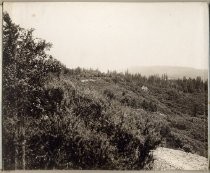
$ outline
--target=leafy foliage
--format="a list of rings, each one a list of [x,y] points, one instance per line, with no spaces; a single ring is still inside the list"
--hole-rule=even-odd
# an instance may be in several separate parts
[[[166,73],[161,77],[155,75],[147,78],[138,74],[110,72],[103,73],[98,70],[77,68],[73,69],[68,69],[46,52],[53,46],[44,40],[33,37],[33,29],[26,30],[13,23],[6,12],[3,16],[3,105],[3,157],[4,169],[115,169],[119,170],[132,169],[149,169],[152,160],[151,151],[160,145],[172,148],[178,148],[190,152],[196,152],[201,155],[207,155],[207,138],[203,132],[207,133],[207,81],[203,81],[199,77],[195,79],[168,79]],[[142,90],[141,86],[148,86],[149,92]],[[86,82],[80,82],[87,78]]]

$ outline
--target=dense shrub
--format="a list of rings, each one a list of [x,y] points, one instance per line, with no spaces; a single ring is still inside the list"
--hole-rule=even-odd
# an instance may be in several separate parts
[[[110,90],[106,89],[105,91],[104,89],[104,93],[110,100],[115,99],[115,94]]]
[[[141,101],[135,97],[133,97],[127,94],[127,96],[123,91],[122,96],[122,98],[120,100],[121,104],[126,106],[130,106],[129,107],[137,109],[141,107]]]
[[[149,102],[145,100],[144,99],[141,105],[143,108],[144,109],[148,111],[155,112],[157,111],[157,105],[151,101]]]
[[[188,152],[196,152],[204,156],[207,148],[207,140],[200,130],[207,125],[207,83],[199,79],[187,79],[169,80],[166,74],[161,77],[155,76],[145,77],[138,74],[120,73],[114,72],[102,73],[97,70],[77,68],[73,69],[68,69],[50,55],[46,54],[46,50],[50,50],[51,44],[44,40],[33,38],[33,30],[26,30],[13,23],[8,14],[4,14],[3,32],[3,67],[2,71],[3,81],[3,103],[2,107],[3,117],[3,169],[115,169],[119,170],[130,169],[147,169],[152,162],[151,151],[160,145],[162,141],[166,141],[165,147],[178,148]],[[94,77],[95,82],[81,83],[81,79]],[[142,85],[148,86],[150,90],[149,94],[141,89]]]

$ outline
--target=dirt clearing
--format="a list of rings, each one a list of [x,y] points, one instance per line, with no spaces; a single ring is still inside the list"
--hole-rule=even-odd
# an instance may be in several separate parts
[[[165,148],[160,147],[153,151],[154,161],[153,170],[178,170],[176,169],[185,170],[207,170],[208,166],[208,159],[204,157],[200,156],[196,154],[193,154],[178,150],[177,150],[166,148]]]

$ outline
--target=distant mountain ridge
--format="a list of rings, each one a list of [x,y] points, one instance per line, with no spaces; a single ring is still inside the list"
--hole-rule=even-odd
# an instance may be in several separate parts
[[[195,78],[198,76],[205,80],[208,79],[208,70],[206,69],[199,69],[188,67],[163,66],[138,66],[134,67],[131,67],[127,69],[129,73],[139,73],[143,75],[149,77],[147,76],[153,75],[157,75],[161,76],[163,74],[167,74],[169,78],[170,79],[174,79],[183,78],[184,76],[188,78]]]

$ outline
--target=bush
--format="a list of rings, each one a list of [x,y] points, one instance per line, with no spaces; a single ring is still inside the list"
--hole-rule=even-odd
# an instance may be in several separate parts
[[[162,137],[166,137],[170,136],[171,132],[170,127],[168,125],[164,125],[161,127],[160,134]]]
[[[74,101],[75,101],[76,106],[74,107],[73,111],[76,115],[80,115],[82,117],[86,119],[89,119],[94,118],[92,119],[99,118],[102,114],[102,109],[103,109],[102,105],[98,102],[96,102],[90,99],[90,98],[78,96],[79,97],[76,97]]]
[[[151,101],[149,102],[145,100],[144,99],[141,105],[143,108],[144,109],[147,111],[156,112],[157,110],[157,105]]]
[[[109,89],[105,89],[104,91],[104,95],[105,95],[109,98],[107,99],[111,99],[109,100],[115,99],[115,94],[110,90]]]
[[[183,146],[183,150],[186,152],[188,152],[188,153],[193,151],[192,147],[190,145],[186,144]]]

